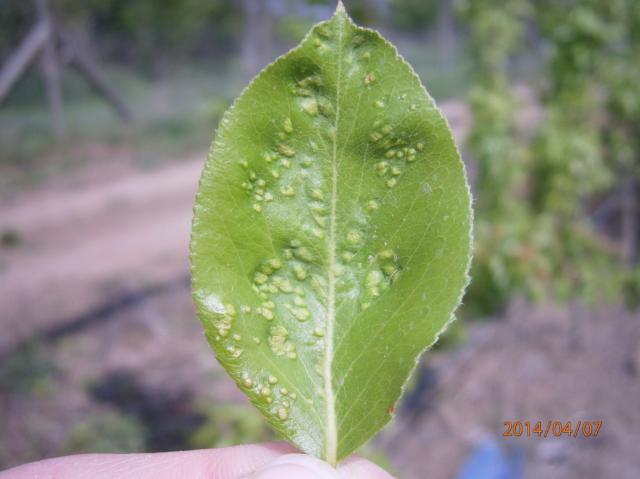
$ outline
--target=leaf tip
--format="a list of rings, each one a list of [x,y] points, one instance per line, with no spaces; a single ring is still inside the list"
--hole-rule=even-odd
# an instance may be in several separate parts
[[[342,1],[343,0],[338,0],[338,1],[335,13],[337,14],[339,13],[346,14],[346,10]]]

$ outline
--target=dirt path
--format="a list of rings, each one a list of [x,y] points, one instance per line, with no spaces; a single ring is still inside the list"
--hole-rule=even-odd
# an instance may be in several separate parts
[[[191,210],[199,176],[205,155],[199,155],[158,171],[137,173],[105,182],[76,186],[44,188],[0,208],[0,231],[13,230],[19,234],[21,243],[12,249],[0,249],[0,324],[11,332],[0,336],[0,350],[33,334],[39,329],[52,326],[51,322],[77,315],[127,291],[167,281],[186,272]]]

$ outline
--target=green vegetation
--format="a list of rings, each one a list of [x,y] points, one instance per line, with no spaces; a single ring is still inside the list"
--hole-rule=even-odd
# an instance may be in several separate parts
[[[439,8],[438,0],[392,0],[390,5],[392,23],[395,27],[404,31],[424,31],[434,26],[437,20],[439,12]]]
[[[469,26],[475,79],[469,99],[476,122],[469,143],[478,170],[475,188],[477,195],[476,258],[472,275],[474,280],[466,300],[468,311],[481,315],[492,314],[504,307],[515,294],[532,298],[552,297],[562,300],[577,296],[590,302],[600,299],[619,299],[636,289],[638,232],[633,210],[637,201],[637,183],[640,154],[637,137],[640,88],[631,82],[632,71],[637,71],[639,42],[637,28],[639,16],[637,2],[621,0],[606,3],[587,0],[568,3],[483,0],[463,3],[462,13]],[[526,131],[516,125],[522,106],[511,91],[508,63],[523,50],[525,29],[532,26],[550,52],[543,64],[545,82],[539,85],[543,118],[538,124],[526,119]],[[626,188],[629,202],[619,202],[620,223],[630,222],[631,226],[617,235],[599,226],[593,213],[607,198]],[[629,251],[611,246],[616,241],[627,244]]]
[[[139,422],[130,416],[112,411],[106,411],[101,413],[94,413],[84,417],[73,425],[66,438],[62,451],[65,454],[92,453],[122,453],[145,452],[144,428]]]
[[[58,0],[52,3],[56,15],[67,23],[83,27],[95,32],[102,41],[96,46],[109,59],[136,65],[136,69],[152,74],[162,70],[169,58],[185,60],[197,55],[201,58],[206,57],[211,60],[232,54],[240,41],[242,13],[237,2],[232,0],[167,0],[160,2],[153,0],[137,0],[133,2],[126,0]],[[0,30],[4,33],[0,38],[0,56],[5,56],[22,38],[31,26],[35,15],[34,2],[9,1],[3,3],[3,14],[0,18]]]
[[[18,395],[22,394],[40,396],[49,394],[53,388],[55,375],[57,370],[45,348],[36,343],[29,343],[17,349],[9,356],[4,358],[0,364],[0,393],[4,393]]]
[[[21,234],[16,230],[12,228],[8,228],[0,232],[0,247],[9,248],[13,248],[17,247],[21,245],[23,241]]]
[[[275,439],[273,431],[268,427],[260,413],[254,408],[245,404],[213,404],[209,402],[204,402],[196,408],[204,417],[203,425],[191,436],[191,446],[196,448],[224,447],[233,445],[271,441]]]

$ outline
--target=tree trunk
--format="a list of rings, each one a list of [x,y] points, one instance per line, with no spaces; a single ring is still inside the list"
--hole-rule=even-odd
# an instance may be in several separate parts
[[[457,43],[454,6],[452,0],[439,0],[438,5],[437,36],[441,58],[446,61],[453,61],[453,55],[455,54]]]
[[[51,32],[51,26],[49,23],[40,21],[35,25],[21,44],[9,58],[0,72],[0,103],[4,100],[17,80],[31,63],[40,49],[46,42],[50,40]]]
[[[242,61],[244,74],[248,80],[260,71],[263,66],[267,64],[272,54],[273,26],[273,20],[267,0],[242,0],[242,5],[244,12],[244,30],[242,48]]]
[[[639,226],[638,217],[640,212],[638,208],[637,199],[638,192],[637,189],[637,182],[635,178],[629,178],[623,188],[623,193],[621,209],[622,215],[622,256],[625,262],[628,266],[632,266],[637,262],[638,244],[638,234]]]
[[[71,63],[90,83],[113,107],[116,111],[123,119],[128,121],[132,119],[133,115],[128,107],[116,92],[108,83],[87,51],[81,47],[74,34],[68,30],[58,29],[62,43],[67,51],[66,52]]]
[[[65,128],[65,122],[63,114],[62,95],[61,90],[59,65],[56,47],[57,39],[54,35],[50,35],[49,41],[45,42],[42,48],[41,55],[41,64],[43,77],[50,110],[52,129],[55,135],[59,138],[63,136]],[[40,21],[53,25],[53,23],[49,9],[48,0],[36,0],[36,5],[38,16]]]

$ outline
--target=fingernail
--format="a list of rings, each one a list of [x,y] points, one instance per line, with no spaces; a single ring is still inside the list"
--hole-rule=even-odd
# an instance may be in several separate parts
[[[254,474],[251,478],[260,479],[341,479],[337,471],[325,462],[311,456],[303,454],[288,454],[279,457]]]

